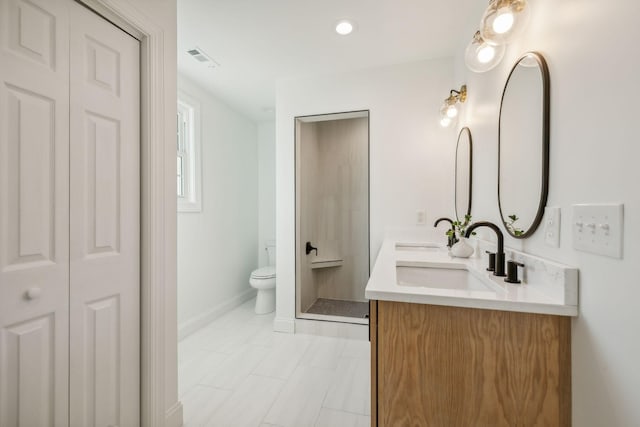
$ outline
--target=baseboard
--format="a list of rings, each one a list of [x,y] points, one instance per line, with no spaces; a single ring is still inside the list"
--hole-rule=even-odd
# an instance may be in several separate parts
[[[291,333],[295,333],[295,320],[288,318],[282,318],[276,317],[273,323],[274,331],[278,332]]]
[[[165,427],[182,427],[183,423],[183,407],[180,401],[177,401],[171,408],[166,411],[165,420]]]
[[[220,304],[209,311],[208,311],[190,319],[178,325],[178,340],[182,340],[194,332],[210,323],[212,321],[252,298],[256,296],[256,290],[252,288],[249,288],[236,296]]]

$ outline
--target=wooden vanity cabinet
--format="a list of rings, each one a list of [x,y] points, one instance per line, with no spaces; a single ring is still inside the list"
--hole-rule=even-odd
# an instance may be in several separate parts
[[[515,312],[383,301],[370,301],[371,374],[371,423],[372,427],[411,426],[459,427],[464,426],[571,426],[571,323],[569,317]]]

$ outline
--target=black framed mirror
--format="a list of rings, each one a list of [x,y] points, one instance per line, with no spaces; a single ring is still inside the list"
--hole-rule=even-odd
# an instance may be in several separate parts
[[[463,222],[466,215],[471,215],[472,197],[472,160],[473,154],[471,133],[469,127],[465,127],[460,130],[456,146],[455,167],[455,211],[456,219]]]
[[[498,202],[501,218],[508,233],[515,238],[527,238],[535,232],[542,219],[548,196],[549,175],[549,71],[543,56],[536,52],[528,52],[518,59],[509,74],[503,91],[500,109],[498,140]]]

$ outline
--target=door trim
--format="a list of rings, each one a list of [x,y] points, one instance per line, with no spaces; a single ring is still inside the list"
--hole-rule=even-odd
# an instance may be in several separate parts
[[[330,116],[346,118],[362,118],[361,114],[366,113],[367,123],[367,234],[367,254],[368,276],[371,276],[371,184],[371,139],[370,135],[371,129],[371,109],[360,109],[325,113],[321,113],[298,116],[294,116],[294,225],[295,247],[294,256],[295,300],[294,322],[298,320],[322,322],[331,322],[358,325],[370,325],[370,319],[364,320],[340,316],[305,314],[301,309],[301,293],[300,267],[299,263],[302,244],[300,240],[300,223],[299,219],[300,207],[298,166],[300,162],[298,158],[299,150],[298,132],[300,123],[324,121],[331,121]]]
[[[177,397],[177,332],[176,309],[176,251],[175,180],[170,172],[175,166],[175,145],[166,143],[166,137],[175,135],[175,120],[167,117],[175,117],[177,95],[171,98],[165,95],[168,88],[165,81],[165,37],[173,37],[134,7],[132,2],[125,0],[77,0],[117,26],[139,39],[141,67],[140,85],[141,177],[141,234],[140,238],[141,306],[141,394],[140,399],[141,427],[179,427],[182,423],[182,406]]]

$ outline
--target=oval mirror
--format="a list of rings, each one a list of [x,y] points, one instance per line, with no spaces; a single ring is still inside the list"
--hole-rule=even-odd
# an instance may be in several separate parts
[[[455,160],[455,212],[457,220],[463,222],[466,215],[471,215],[472,193],[472,138],[469,128],[463,127],[458,136]]]
[[[529,52],[521,57],[514,65],[509,75],[503,91],[499,120],[498,197],[499,208],[503,224],[511,236],[518,238],[526,238],[533,234],[541,221],[548,194],[549,158],[549,72],[544,58],[536,52]]]

